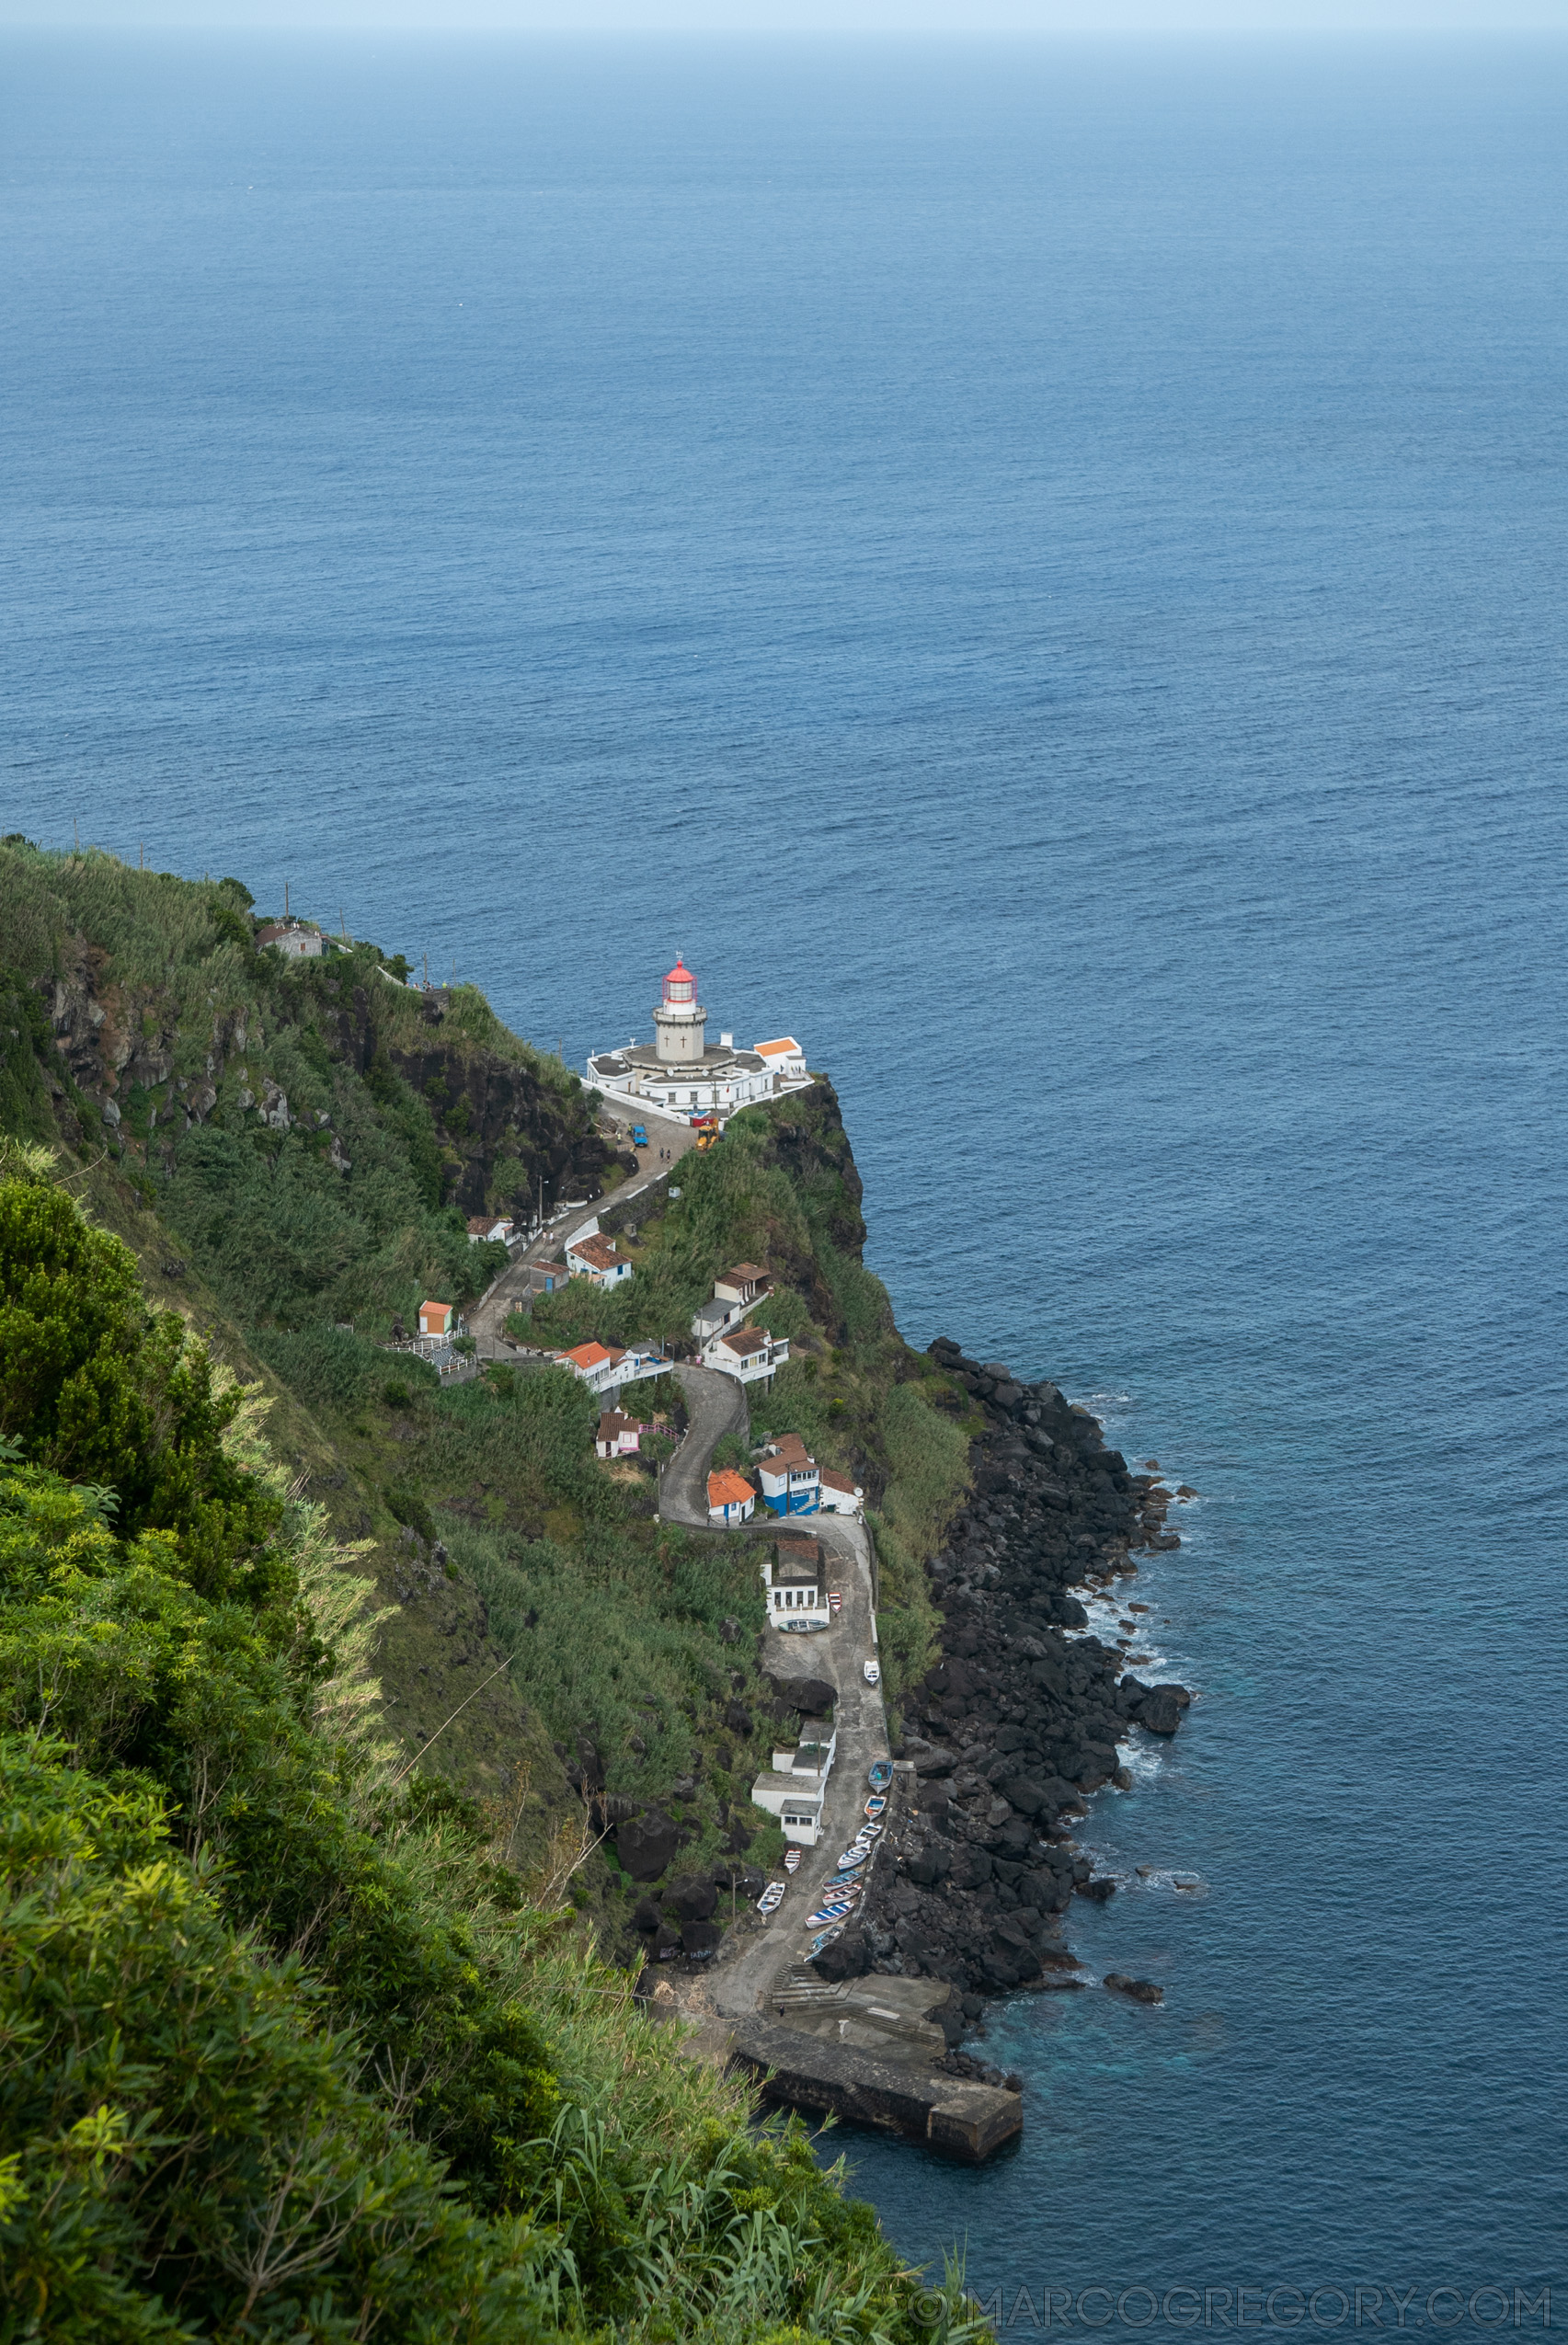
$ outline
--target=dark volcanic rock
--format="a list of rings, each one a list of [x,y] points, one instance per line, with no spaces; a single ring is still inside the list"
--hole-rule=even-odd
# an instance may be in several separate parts
[[[680,1843],[679,1826],[669,1815],[656,1808],[619,1825],[615,1832],[616,1850],[621,1865],[634,1881],[644,1882],[658,1879],[672,1860]]]
[[[818,1716],[832,1709],[838,1700],[837,1690],[829,1681],[805,1676],[786,1676],[773,1669],[766,1673],[768,1682],[780,1700],[803,1715]]]
[[[1156,1983],[1134,1978],[1121,1973],[1113,1973],[1105,1975],[1103,1984],[1108,1989],[1145,2004],[1157,2005],[1163,2002],[1163,1991]]]
[[[1085,1797],[1121,1773],[1119,1746],[1138,1724],[1162,1735],[1174,1731],[1189,1699],[1185,1689],[1121,1677],[1119,1654],[1090,1634],[1076,1585],[1107,1586],[1137,1571],[1129,1550],[1145,1548],[1162,1519],[1149,1475],[1133,1476],[1087,1409],[1070,1407],[1054,1384],[1025,1385],[999,1362],[975,1363],[944,1338],[932,1346],[933,1360],[976,1398],[986,1429],[971,1450],[975,1488],[931,1574],[944,1619],[941,1658],[904,1701],[906,1772],[897,1777],[884,1839],[858,1918],[854,1955],[880,1970],[944,1978],[954,1985],[953,2025],[977,2018],[983,1996],[1028,1985],[1079,1987],[1090,1983],[1059,1944],[1062,1918],[1076,1893],[1096,1903],[1115,1893],[1065,1836],[1065,1823],[1085,1813]]]

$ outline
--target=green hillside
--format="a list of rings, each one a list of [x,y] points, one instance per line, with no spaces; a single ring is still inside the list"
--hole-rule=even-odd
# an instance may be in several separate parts
[[[74,1914],[57,1990],[69,1999],[96,1931],[131,1948],[137,1882],[157,1878],[147,1950],[200,1945],[216,2013],[256,2009],[299,2051],[292,2093],[387,2196],[464,2276],[427,2333],[406,2247],[386,2248],[386,2335],[483,2335],[615,2319],[629,2335],[909,2334],[912,2287],[804,2151],[750,2141],[738,2092],[669,2054],[629,1998],[641,1945],[612,1842],[615,1819],[655,1804],[676,1820],[683,1876],[771,1857],[773,1828],[745,1796],[773,1729],[753,1551],[657,1522],[652,1465],[601,1466],[592,1448],[593,1402],[564,1370],[496,1368],[453,1390],[381,1344],[427,1292],[462,1302],[487,1286],[505,1253],[468,1241],[466,1216],[601,1194],[637,1272],[613,1297],[578,1287],[535,1308],[533,1344],[594,1332],[681,1336],[715,1273],[738,1257],[768,1264],[795,1356],[753,1411],[752,1435],[792,1427],[867,1485],[879,1552],[882,1646],[892,1692],[925,1664],[933,1622],[923,1570],[967,1475],[967,1401],[897,1336],[885,1292],[863,1265],[859,1181],[830,1085],[736,1119],[717,1150],[682,1164],[681,1198],[613,1203],[621,1167],[575,1077],[507,1032],[476,991],[412,992],[396,960],[361,942],[297,964],[256,945],[257,912],[238,882],[198,883],[0,842],[0,1121],[10,1224],[3,1302],[17,1331],[47,1302],[30,1256],[53,1245],[77,1264],[54,1299],[107,1279],[131,1383],[97,1408],[120,1446],[73,1448],[27,1378],[4,1386],[5,1521],[20,1558],[5,1590],[21,1896]],[[92,2260],[148,2255],[177,2278],[169,2328],[120,2307],[102,2335],[338,2335],[303,2326],[304,2281],[278,2282],[273,2328],[212,2277],[228,2181],[180,2248],[146,2246],[140,2150],[86,2146],[97,2109],[156,2135],[185,1955],[162,2004],[125,2037],[136,2090],[40,2074],[7,2121],[49,2142],[16,2214],[25,2238],[71,2158]],[[667,2191],[696,2230],[634,2250]],[[70,1698],[36,1703],[41,1652],[56,1656]],[[171,1431],[170,1391],[189,1386],[192,1432]],[[16,2336],[87,2333],[43,2313]],[[374,2256],[362,2243],[343,2289],[367,2288]],[[86,2175],[120,2178],[97,2213]],[[827,2281],[841,2315],[805,2309]],[[673,1385],[647,1398],[678,1414]]]

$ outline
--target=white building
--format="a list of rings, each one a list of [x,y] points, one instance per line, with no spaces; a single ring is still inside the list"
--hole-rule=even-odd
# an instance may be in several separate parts
[[[778,1817],[786,1839],[806,1847],[815,1846],[820,1835],[825,1792],[836,1749],[836,1730],[813,1729],[811,1722],[802,1721],[802,1741],[794,1747],[774,1748],[771,1769],[755,1779],[751,1794],[752,1803]]]
[[[706,1041],[707,1011],[699,1003],[696,979],[680,956],[662,981],[661,999],[653,1012],[656,1038],[652,1046],[631,1041],[624,1049],[590,1056],[586,1068],[586,1081],[601,1092],[644,1103],[650,1110],[684,1119],[714,1112],[722,1119],[747,1104],[809,1086],[801,1047],[788,1036],[757,1050],[736,1049],[732,1034],[722,1033],[715,1047]]]
[[[755,1508],[756,1492],[743,1475],[732,1470],[717,1470],[709,1473],[707,1480],[707,1506],[709,1522],[717,1527],[734,1527],[750,1519]]]
[[[821,1469],[819,1472],[820,1505],[822,1510],[855,1516],[861,1514],[864,1498],[864,1488],[853,1481],[852,1478],[832,1469]]]
[[[469,1218],[467,1223],[468,1235],[471,1242],[498,1241],[509,1243],[515,1226],[509,1218],[486,1215]]]
[[[830,1626],[830,1611],[824,1584],[820,1545],[815,1539],[802,1538],[781,1541],[760,1567],[771,1626],[816,1629]]]
[[[700,1344],[705,1344],[727,1328],[737,1325],[772,1290],[770,1274],[754,1264],[740,1264],[715,1282],[713,1297],[693,1314],[691,1331]]]
[[[291,918],[283,921],[265,923],[256,929],[254,940],[257,947],[276,949],[289,958],[321,957],[326,949],[323,933],[313,924]]]
[[[568,1368],[598,1394],[610,1394],[626,1384],[662,1374],[670,1368],[670,1361],[650,1345],[635,1345],[623,1349],[591,1341],[551,1356],[555,1364]]]
[[[785,1434],[769,1446],[767,1453],[759,1463],[758,1477],[762,1498],[770,1512],[778,1516],[807,1514],[817,1511],[821,1502],[821,1472],[796,1434]]]
[[[604,1460],[639,1454],[641,1435],[647,1427],[641,1422],[629,1419],[617,1410],[601,1413],[596,1435],[596,1452]]]
[[[569,1271],[573,1275],[589,1277],[598,1287],[608,1288],[632,1277],[634,1266],[630,1260],[621,1254],[611,1241],[596,1231],[592,1235],[580,1236],[566,1244],[565,1258]]]
[[[767,1379],[790,1357],[787,1339],[774,1340],[767,1330],[742,1325],[717,1335],[703,1346],[703,1365],[731,1376],[747,1384]]]

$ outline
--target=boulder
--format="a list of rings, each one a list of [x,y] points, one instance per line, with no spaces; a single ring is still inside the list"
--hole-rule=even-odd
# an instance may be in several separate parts
[[[813,1966],[819,1977],[831,1984],[863,1975],[869,1967],[870,1956],[864,1931],[847,1927],[842,1936],[825,1948],[816,1959]]]
[[[786,1676],[769,1670],[768,1681],[777,1697],[789,1707],[804,1715],[820,1715],[835,1707],[838,1699],[837,1690],[829,1681],[804,1676]]]
[[[1143,1695],[1132,1715],[1137,1723],[1152,1733],[1164,1736],[1174,1735],[1181,1722],[1182,1708],[1171,1687],[1161,1687],[1151,1689]]]
[[[1090,1902],[1104,1904],[1115,1893],[1116,1884],[1113,1879],[1099,1877],[1074,1882],[1075,1893]]]
[[[956,1755],[950,1750],[933,1744],[921,1748],[911,1744],[911,1763],[917,1777],[922,1779],[946,1777],[953,1773],[957,1764]]]
[[[711,1879],[700,1881],[687,1877],[680,1880],[664,1893],[666,1908],[672,1907],[679,1918],[683,1931],[688,1924],[711,1919],[716,1909],[719,1893]]]
[[[1156,1983],[1134,1978],[1121,1973],[1113,1973],[1105,1975],[1103,1983],[1105,1988],[1147,2005],[1157,2005],[1163,2002],[1163,1991]]]
[[[647,1882],[658,1879],[670,1867],[679,1845],[679,1828],[674,1820],[656,1807],[618,1825],[615,1835],[616,1851],[621,1866],[634,1881]]]
[[[687,1957],[703,1960],[711,1959],[720,1944],[722,1934],[717,1925],[710,1921],[695,1920],[682,1924],[681,1934],[681,1950]]]
[[[1024,1815],[1034,1817],[1047,1810],[1049,1805],[1047,1793],[1044,1786],[1031,1779],[1008,1775],[999,1785],[1001,1795],[1016,1810]]]
[[[733,1699],[727,1705],[724,1714],[724,1725],[731,1733],[742,1738],[749,1738],[753,1731],[753,1719],[750,1710],[741,1701]]]

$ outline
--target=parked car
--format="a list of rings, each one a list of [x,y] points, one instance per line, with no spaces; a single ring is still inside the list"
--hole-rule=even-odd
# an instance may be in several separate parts
[[[868,1685],[874,1687],[879,1684],[880,1673],[878,1663],[868,1659],[864,1664],[864,1676]]]

